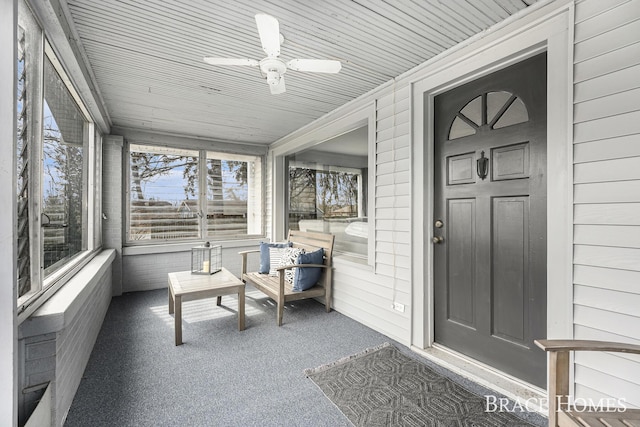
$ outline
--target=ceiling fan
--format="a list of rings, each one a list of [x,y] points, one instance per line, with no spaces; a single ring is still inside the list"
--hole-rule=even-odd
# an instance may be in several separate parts
[[[279,30],[279,21],[274,17],[266,14],[260,13],[255,15],[256,22],[262,46],[267,56],[260,61],[252,59],[205,57],[204,62],[213,65],[249,66],[258,67],[268,83],[272,94],[285,93],[284,75],[288,69],[295,71],[329,73],[338,73],[342,67],[340,61],[334,60],[308,59],[293,59],[287,62],[279,58],[281,45],[284,39]]]

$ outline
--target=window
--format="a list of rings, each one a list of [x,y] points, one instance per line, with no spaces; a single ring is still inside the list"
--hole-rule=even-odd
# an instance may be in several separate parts
[[[261,158],[257,156],[237,155],[200,150],[152,146],[140,144],[129,144],[129,223],[127,240],[131,243],[154,243],[185,240],[237,238],[262,233]]]
[[[368,191],[368,127],[364,127],[287,157],[288,171],[288,228],[294,230],[327,232],[335,235],[335,251],[359,257],[367,257],[369,228],[367,195]]]
[[[452,123],[448,139],[452,140],[475,134],[479,128],[484,126],[493,129],[497,129],[529,121],[528,113],[523,101],[516,96],[508,92],[502,91],[496,92],[488,92],[476,97],[467,103],[457,114]]]
[[[198,215],[200,213],[198,199],[198,151],[130,145],[130,217],[129,240],[137,241],[146,240],[166,240],[200,238]]]
[[[43,189],[42,193],[43,263],[46,274],[59,268],[75,255],[87,249],[87,223],[88,213],[86,208],[88,135],[86,133],[88,122],[78,107],[65,84],[49,59],[45,57],[44,68],[43,135]]]
[[[17,109],[17,137],[15,142],[16,164],[16,236],[18,252],[17,275],[18,314],[24,319],[70,278],[75,271],[87,261],[100,242],[95,236],[99,226],[95,209],[99,205],[100,191],[96,177],[102,175],[95,141],[99,136],[87,110],[48,42],[44,39],[42,31],[25,2],[20,1],[18,14],[16,103]]]
[[[207,207],[206,211],[207,221],[207,236],[216,238],[226,236],[232,237],[238,235],[257,235],[262,233],[262,216],[261,163],[259,158],[246,156],[207,152]]]

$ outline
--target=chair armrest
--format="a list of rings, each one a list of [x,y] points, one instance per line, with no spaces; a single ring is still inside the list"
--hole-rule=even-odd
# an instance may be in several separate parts
[[[259,249],[255,249],[253,250],[247,250],[238,252],[238,254],[242,255],[252,253],[259,253],[260,251]]]
[[[589,351],[621,352],[628,353],[640,354],[640,345],[615,342],[598,341],[588,340],[535,340],[536,345],[542,349],[549,352]]]
[[[275,269],[278,271],[282,270],[286,270],[294,268],[330,268],[332,267],[326,265],[320,264],[296,264],[292,265],[282,266]]]
[[[329,269],[332,267],[327,265],[321,264],[299,264],[294,267],[303,268],[322,268]]]
[[[549,426],[555,426],[559,425],[559,413],[569,406],[569,397],[570,351],[599,351],[633,353],[640,354],[640,346],[632,344],[589,340],[560,340],[534,340],[535,344],[542,349],[549,352],[548,363],[548,408]]]
[[[241,251],[237,253],[242,256],[241,271],[241,279],[247,272],[247,255],[250,253],[258,253],[261,251],[258,249],[253,249],[255,250],[251,250]]]

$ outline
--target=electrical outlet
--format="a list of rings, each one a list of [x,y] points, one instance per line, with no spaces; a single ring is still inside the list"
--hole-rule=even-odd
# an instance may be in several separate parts
[[[398,303],[399,302],[395,302],[393,303],[393,307],[396,311],[403,312],[404,312],[405,308],[404,304]]]

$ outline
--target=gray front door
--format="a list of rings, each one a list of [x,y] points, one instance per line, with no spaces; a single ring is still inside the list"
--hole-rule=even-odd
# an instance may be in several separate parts
[[[435,302],[435,341],[530,383],[545,387],[545,353],[534,346],[533,340],[546,336],[546,55],[540,54],[437,96],[434,101],[435,121],[435,196],[433,225]]]

